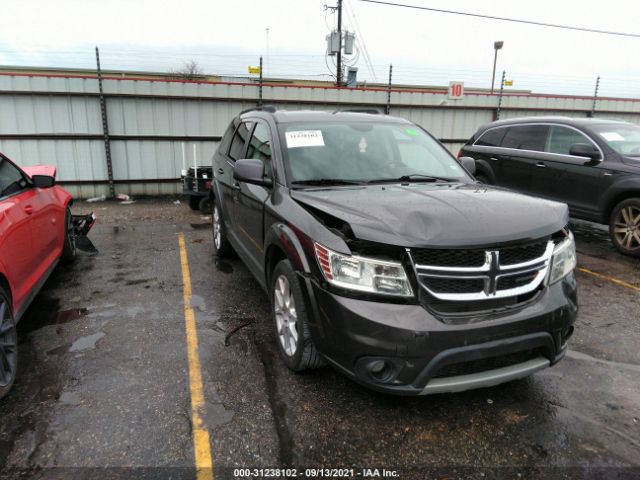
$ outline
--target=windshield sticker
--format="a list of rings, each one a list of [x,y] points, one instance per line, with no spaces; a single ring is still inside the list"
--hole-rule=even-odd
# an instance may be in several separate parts
[[[417,130],[408,128],[409,129],[405,129],[405,133],[410,136],[416,136],[418,134]]]
[[[358,145],[360,153],[366,153],[367,147],[367,143],[365,138],[363,137],[362,137]]]
[[[600,134],[603,137],[608,141],[625,141],[625,140],[623,136],[616,132],[604,132]]]
[[[321,130],[304,130],[300,131],[286,132],[286,140],[288,148],[306,147],[325,146]]]

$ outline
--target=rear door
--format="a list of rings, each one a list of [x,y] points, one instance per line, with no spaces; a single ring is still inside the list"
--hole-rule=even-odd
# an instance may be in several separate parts
[[[489,180],[499,185],[501,184],[501,171],[504,161],[509,158],[500,148],[503,139],[507,131],[507,127],[491,128],[482,133],[472,145],[468,145],[463,148],[462,154],[472,156],[481,167],[477,171],[484,169],[488,171]]]
[[[272,188],[239,182],[239,200],[237,204],[237,228],[242,238],[246,253],[254,269],[260,274],[263,267],[264,225],[264,204],[270,195]],[[273,133],[267,123],[263,120],[256,120],[255,127],[249,142],[245,158],[262,160],[264,176],[273,178],[272,153],[272,143]]]
[[[533,187],[533,179],[536,174],[539,153],[544,152],[548,129],[548,125],[536,124],[527,124],[525,125],[514,125],[509,127],[501,143],[501,150],[507,158],[501,162],[500,175],[500,185],[525,193],[532,193]]]
[[[37,281],[34,272],[38,257],[43,253],[33,248],[32,230],[31,221],[33,212],[32,201],[35,193],[20,170],[6,159],[0,155],[0,264],[11,285],[14,310],[20,308]]]
[[[601,158],[596,160],[569,154],[572,145],[580,143],[592,144],[598,148],[596,143],[590,139],[587,135],[575,128],[563,125],[550,125],[544,155],[538,159],[537,170],[532,188],[532,192],[543,197],[567,203],[574,214],[582,216],[591,214],[598,210],[598,201],[603,190],[603,175],[608,165]]]

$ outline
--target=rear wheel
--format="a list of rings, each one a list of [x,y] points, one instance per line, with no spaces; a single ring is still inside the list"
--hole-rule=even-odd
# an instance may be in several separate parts
[[[198,210],[199,207],[200,197],[194,195],[190,195],[189,198],[189,207],[193,210]]]
[[[203,213],[211,213],[212,211],[212,205],[211,200],[209,196],[206,196],[201,198],[198,208]]]
[[[477,174],[479,175],[475,175],[475,179],[480,183],[488,185],[491,183],[489,179],[486,175],[482,174]]]
[[[76,245],[76,235],[73,223],[72,218],[71,212],[69,206],[66,210],[65,221],[65,225],[64,244],[62,256],[62,263],[70,263],[74,261],[76,257],[77,250]]]
[[[614,209],[611,215],[609,229],[611,238],[615,247],[623,254],[636,257],[640,257],[640,198],[630,198],[619,203]]]
[[[288,368],[294,371],[300,371],[317,368],[324,365],[324,361],[315,346],[311,337],[308,324],[308,317],[300,283],[293,269],[289,260],[282,260],[276,266],[272,275],[271,296],[274,319],[275,332],[280,354]]]
[[[0,398],[4,397],[9,391],[14,383],[18,364],[18,341],[16,327],[12,312],[10,299],[6,292],[0,286]]]

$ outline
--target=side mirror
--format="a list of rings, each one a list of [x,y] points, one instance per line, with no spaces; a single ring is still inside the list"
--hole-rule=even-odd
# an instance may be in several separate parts
[[[593,160],[600,159],[600,153],[598,149],[594,145],[585,143],[579,143],[571,145],[569,153],[573,156],[585,157],[589,158]]]
[[[465,156],[458,159],[458,160],[461,164],[471,175],[475,175],[476,171],[476,168],[475,159],[471,157]]]
[[[46,175],[33,175],[31,178],[33,185],[38,188],[52,188],[55,184],[55,177]]]
[[[253,159],[241,159],[236,161],[234,168],[233,175],[233,179],[243,182],[268,187],[272,186],[272,180],[264,175],[264,165],[261,160]]]

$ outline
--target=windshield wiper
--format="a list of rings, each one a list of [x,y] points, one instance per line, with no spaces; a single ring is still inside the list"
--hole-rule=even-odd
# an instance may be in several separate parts
[[[459,180],[455,179],[425,175],[420,174],[411,174],[405,175],[395,178],[379,179],[370,180],[366,183],[383,183],[406,182],[418,181],[421,182],[455,182]]]
[[[364,183],[363,181],[353,180],[338,179],[328,178],[321,178],[319,179],[296,180],[291,182],[292,185],[309,185],[314,186],[337,185],[361,185]]]

